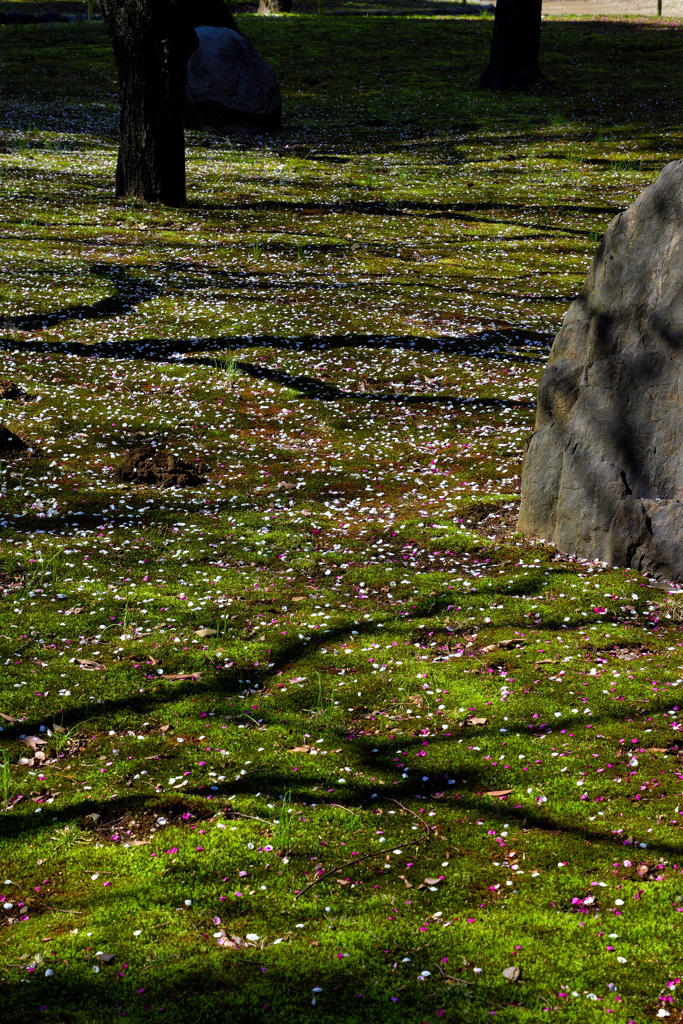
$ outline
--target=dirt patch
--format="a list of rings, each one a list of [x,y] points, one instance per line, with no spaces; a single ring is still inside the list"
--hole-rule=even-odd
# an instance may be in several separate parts
[[[116,478],[121,481],[159,487],[188,487],[197,486],[205,482],[206,478],[202,475],[206,468],[201,464],[192,464],[167,451],[156,451],[153,446],[147,445],[130,450],[126,453],[120,466],[116,472]]]
[[[37,453],[39,450],[38,446],[33,444],[29,441],[18,434],[14,433],[4,426],[0,426],[0,457],[14,457],[29,453]]]
[[[8,379],[0,379],[0,399],[9,400],[24,398],[28,397],[24,391],[14,382]]]

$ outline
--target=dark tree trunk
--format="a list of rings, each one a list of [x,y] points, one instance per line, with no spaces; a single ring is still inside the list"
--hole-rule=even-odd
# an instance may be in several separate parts
[[[539,56],[542,0],[497,0],[489,65],[480,77],[480,85],[496,90],[519,89],[539,84],[548,84],[539,67]]]
[[[205,26],[226,27],[242,35],[241,31],[236,23],[229,6],[224,0],[178,0],[186,16],[193,27]]]
[[[100,9],[112,43],[119,73],[120,117],[120,140],[116,176],[116,195],[177,206],[185,204],[185,150],[183,120],[187,60],[198,45],[197,36],[182,8],[173,0],[100,0]]]
[[[293,5],[293,0],[260,0],[258,11],[258,15],[266,15],[282,13],[291,13]]]

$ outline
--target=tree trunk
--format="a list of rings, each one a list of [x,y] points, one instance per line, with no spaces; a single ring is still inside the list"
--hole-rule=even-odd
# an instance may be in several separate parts
[[[258,15],[269,15],[283,13],[291,13],[293,5],[293,0],[260,0],[258,11]]]
[[[480,85],[496,90],[519,89],[539,84],[548,84],[539,67],[539,56],[542,0],[497,0],[489,65],[480,77]]]
[[[100,9],[112,43],[119,73],[120,117],[120,140],[116,176],[116,195],[178,206],[185,204],[185,149],[183,120],[187,62],[190,55],[198,46],[197,36],[180,6],[172,0],[100,0]]]

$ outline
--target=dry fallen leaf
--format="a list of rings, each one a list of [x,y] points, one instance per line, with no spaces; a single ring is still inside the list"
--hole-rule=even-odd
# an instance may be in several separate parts
[[[19,720],[11,715],[7,715],[3,713],[0,713],[0,718],[11,723],[15,723]]]
[[[470,725],[485,725],[488,720],[484,717],[469,717],[465,719],[465,724]]]
[[[202,628],[195,631],[195,635],[202,638],[207,638],[217,636],[217,631],[213,629],[209,628]]]
[[[299,602],[305,600],[305,596],[294,596],[292,599],[293,602]]]
[[[511,789],[505,789],[507,790],[491,791],[486,791],[485,795],[493,797],[503,797],[509,795],[514,791]]]
[[[39,745],[44,745],[47,741],[38,736],[25,736],[19,741],[30,747],[33,750],[37,752]]]
[[[298,746],[290,749],[289,752],[292,753],[309,753],[312,748],[308,745],[304,745],[302,746]]]
[[[162,725],[160,728],[160,732],[164,733],[170,729],[172,727],[169,725]]]
[[[103,664],[89,659],[82,659],[76,658],[75,660],[78,665],[83,669],[88,670],[103,670],[107,667]]]
[[[424,884],[433,886],[438,884],[445,879],[442,878],[424,878]]]
[[[218,944],[228,949],[236,949],[238,950],[246,948],[247,944],[241,937],[235,934],[229,934],[218,937]]]
[[[115,954],[103,952],[96,953],[96,957],[101,963],[106,964],[110,964],[115,958]]]
[[[403,880],[406,887],[406,888],[411,889],[413,888],[413,884],[407,879],[405,875],[398,875],[399,879]]]
[[[202,672],[191,672],[189,673],[183,673],[168,675],[164,675],[162,678],[166,680],[174,681],[191,679],[192,680],[199,681],[201,678]]]
[[[78,606],[67,609],[64,613],[65,616],[74,615],[80,614],[83,610],[82,606]]]

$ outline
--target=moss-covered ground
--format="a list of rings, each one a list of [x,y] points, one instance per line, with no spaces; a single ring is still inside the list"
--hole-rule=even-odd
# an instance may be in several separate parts
[[[116,151],[116,75],[101,24],[0,28],[0,253],[0,374],[24,393],[1,401],[2,423],[32,443],[33,454],[3,460],[0,633],[1,678],[0,1015],[8,1022],[207,1021],[427,1022],[564,1020],[677,1021],[683,899],[679,725],[683,605],[636,573],[573,560],[514,534],[524,444],[533,424],[536,384],[552,338],[607,223],[681,150],[681,32],[671,23],[553,22],[543,26],[543,66],[555,86],[540,95],[491,95],[476,89],[491,30],[491,19],[244,18],[242,27],[278,70],[285,103],[285,128],[275,137],[228,139],[194,133],[188,139],[188,208],[173,210],[121,203],[111,195]],[[149,436],[208,468],[202,487],[162,491],[116,481],[123,452]]]

